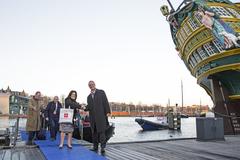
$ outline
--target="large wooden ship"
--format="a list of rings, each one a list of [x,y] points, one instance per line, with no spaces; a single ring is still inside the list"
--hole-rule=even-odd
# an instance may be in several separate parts
[[[170,12],[167,5],[161,6],[160,10],[166,18],[170,25],[170,27],[172,38],[180,57],[193,76],[197,78],[197,83],[206,90],[206,91],[212,99],[214,103],[213,111],[214,111],[216,117],[222,117],[224,120],[224,130],[225,134],[240,134],[240,3],[233,3],[228,0],[184,0],[176,10],[174,8],[169,0],[167,0],[170,6]]]

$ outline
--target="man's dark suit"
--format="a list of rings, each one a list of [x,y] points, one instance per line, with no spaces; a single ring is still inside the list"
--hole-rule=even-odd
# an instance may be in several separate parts
[[[101,148],[105,148],[106,144],[105,131],[108,125],[107,114],[110,113],[110,109],[109,105],[105,92],[102,90],[96,89],[94,94],[93,95],[91,94],[87,97],[87,101],[88,105],[86,106],[86,110],[89,111],[89,115],[90,119],[92,133],[94,148],[98,149],[98,145],[99,141],[101,144]]]

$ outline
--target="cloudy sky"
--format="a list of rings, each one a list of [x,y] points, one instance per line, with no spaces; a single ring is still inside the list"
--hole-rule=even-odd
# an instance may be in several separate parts
[[[156,104],[166,105],[169,98],[172,105],[176,103],[181,104],[181,80],[183,81],[184,91],[184,105],[199,104],[201,99],[202,104],[207,104],[213,106],[211,100],[203,89],[196,84],[196,80],[186,68],[178,56],[171,38],[169,27],[165,19],[161,14],[159,9],[161,5],[167,4],[167,0],[0,0],[0,54],[1,58],[0,69],[0,87],[4,89],[10,86],[12,90],[24,90],[32,95],[38,89],[44,94],[50,96],[66,94],[72,89],[78,90],[78,102],[86,102],[86,98],[89,92],[88,81],[93,79],[96,83],[97,87],[106,91],[109,101],[125,102],[129,103]],[[181,1],[173,0],[176,7]]]

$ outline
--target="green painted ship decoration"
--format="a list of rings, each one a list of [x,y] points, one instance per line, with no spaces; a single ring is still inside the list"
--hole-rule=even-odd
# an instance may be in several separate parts
[[[160,9],[170,26],[172,38],[178,52],[179,56],[193,76],[197,78],[197,83],[206,90],[206,91],[212,99],[214,103],[213,111],[214,111],[216,117],[222,117],[224,120],[224,128],[225,134],[240,134],[240,3],[233,3],[227,0],[184,0],[176,10],[172,6],[171,2],[167,0],[170,6],[170,12],[167,5],[162,6]]]

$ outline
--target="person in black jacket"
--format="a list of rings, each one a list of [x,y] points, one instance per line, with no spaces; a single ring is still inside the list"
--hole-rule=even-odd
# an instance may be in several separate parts
[[[51,140],[56,140],[56,136],[59,129],[59,119],[60,109],[62,108],[62,104],[59,101],[59,100],[58,96],[55,96],[53,101],[49,102],[45,111],[46,115],[46,120],[49,122],[50,126],[50,134]]]
[[[70,123],[61,123],[60,126],[61,135],[61,139],[59,147],[61,149],[63,146],[65,134],[68,133],[68,145],[67,145],[69,149],[72,149],[72,134],[74,130],[73,124],[76,119],[77,108],[78,109],[82,108],[81,107],[81,106],[77,101],[76,103],[77,96],[77,92],[74,90],[70,91],[70,92],[68,96],[65,100],[65,108],[69,108],[74,110],[73,119],[73,123],[69,124]]]
[[[98,151],[98,145],[100,142],[101,146],[101,153],[104,153],[105,151],[106,143],[106,139],[105,132],[107,128],[108,124],[108,116],[110,116],[110,109],[108,100],[106,95],[104,91],[102,90],[96,89],[94,81],[89,81],[89,83],[88,84],[91,91],[91,92],[87,98],[87,105],[85,109],[85,111],[89,111],[89,115],[92,133],[93,147],[93,149],[92,150],[96,152]]]

